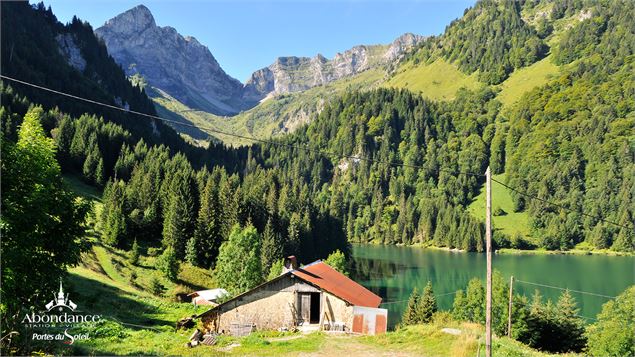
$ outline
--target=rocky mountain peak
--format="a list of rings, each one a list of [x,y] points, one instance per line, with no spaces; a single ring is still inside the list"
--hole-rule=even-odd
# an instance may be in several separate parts
[[[190,107],[221,115],[229,115],[237,113],[243,109],[242,94],[242,83],[226,74],[207,47],[199,43],[194,37],[180,35],[177,30],[169,26],[163,27],[157,26],[149,9],[142,4],[109,20],[101,27],[95,30],[96,35],[104,40],[110,54],[126,71],[128,75],[139,74],[145,78],[150,86],[157,88]]]
[[[318,53],[315,57],[279,57],[269,66],[255,72],[245,84],[242,97],[247,101],[255,103],[271,95],[302,91],[320,85],[326,84],[342,78],[348,77],[372,68],[388,64],[400,59],[405,53],[426,38],[422,36],[410,33],[406,33],[397,38],[389,45],[359,45],[341,53],[337,53],[331,60]]]
[[[108,27],[120,33],[134,34],[156,26],[155,20],[150,10],[145,5],[139,5],[126,11],[107,21],[106,22],[103,27]]]

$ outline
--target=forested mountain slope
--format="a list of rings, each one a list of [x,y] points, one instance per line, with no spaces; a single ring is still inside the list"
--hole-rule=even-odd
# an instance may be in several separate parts
[[[507,107],[512,106],[524,94],[546,83],[568,67],[568,61],[562,61],[559,49],[561,39],[568,38],[577,24],[591,22],[590,18],[600,9],[610,6],[612,2],[584,1],[563,2],[553,1],[478,1],[475,6],[466,10],[463,16],[449,24],[443,34],[426,38],[420,41],[417,48],[409,52],[399,61],[386,63],[372,70],[307,91],[272,98],[252,109],[230,118],[223,118],[201,113],[187,113],[186,116],[203,127],[210,126],[217,129],[229,128],[261,138],[283,134],[294,130],[301,124],[310,122],[323,109],[325,104],[347,91],[358,89],[369,90],[379,87],[405,88],[434,100],[453,100],[460,88],[476,89],[487,85],[498,93],[497,97]],[[169,106],[178,105],[172,101],[162,99],[160,104]],[[223,137],[226,142],[235,143],[231,138]],[[320,100],[312,100],[317,95]]]
[[[459,91],[454,101],[437,103],[423,100],[409,93],[391,90],[346,94],[327,105],[311,124],[282,141],[307,145],[333,153],[325,163],[313,155],[267,147],[260,155],[262,164],[282,165],[290,173],[307,181],[322,206],[329,206],[331,213],[343,219],[350,240],[395,243],[429,242],[436,245],[474,249],[480,249],[480,227],[464,212],[482,178],[460,174],[463,170],[482,174],[489,164],[495,173],[507,172],[508,184],[520,191],[512,194],[515,210],[528,212],[532,238],[496,236],[497,246],[542,247],[549,249],[569,249],[583,241],[598,247],[632,252],[635,198],[634,165],[635,140],[633,46],[635,30],[630,18],[635,15],[633,2],[623,1],[590,3],[573,2],[568,9],[552,8],[555,19],[590,5],[590,16],[574,22],[568,30],[553,40],[552,55],[557,64],[563,66],[560,73],[522,97],[512,109],[501,111],[501,105],[496,99],[496,89],[484,88],[475,92]],[[340,159],[337,155],[356,156],[421,166],[418,170],[362,160]]]

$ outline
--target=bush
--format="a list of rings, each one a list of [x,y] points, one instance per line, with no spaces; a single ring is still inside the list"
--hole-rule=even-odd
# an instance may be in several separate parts
[[[521,233],[516,233],[516,234],[512,236],[510,244],[511,244],[511,247],[516,249],[531,250],[535,248],[535,246],[529,241],[524,238]]]
[[[132,265],[136,265],[138,263],[140,255],[140,247],[138,244],[136,239],[135,239],[130,252],[129,253],[129,261]]]
[[[631,286],[614,300],[608,302],[604,304],[596,322],[588,327],[586,333],[588,340],[587,352],[591,355],[596,356],[635,356],[635,336],[632,331],[635,331],[635,296],[635,286]]]
[[[154,277],[151,281],[150,288],[150,292],[154,295],[158,296],[162,296],[164,290],[164,286],[163,286],[158,278]]]
[[[496,207],[493,212],[493,216],[502,216],[507,215],[507,212],[502,209],[503,208],[497,207]]]
[[[168,247],[163,253],[157,260],[157,267],[164,275],[167,278],[171,281],[175,281],[177,279],[179,268],[179,263],[177,259],[175,251],[172,247]]]
[[[348,266],[345,256],[339,249],[329,255],[325,261],[325,263],[337,271],[347,276],[349,275]]]
[[[492,236],[493,249],[496,249],[509,248],[511,245],[510,241],[507,235],[502,233],[499,231],[493,231]]]

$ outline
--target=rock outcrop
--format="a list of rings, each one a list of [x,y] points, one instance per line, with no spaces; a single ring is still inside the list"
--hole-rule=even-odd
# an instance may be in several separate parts
[[[104,41],[110,54],[124,69],[128,75],[141,74],[152,87],[159,88],[190,107],[221,115],[232,115],[242,110],[242,83],[225,73],[207,47],[200,44],[195,38],[181,35],[172,27],[158,27],[151,13],[147,7],[140,5],[109,20],[101,27],[95,30],[96,35]]]
[[[405,53],[422,41],[425,37],[409,33],[405,33],[389,45],[356,46],[342,53],[337,53],[331,61],[319,54],[313,58],[305,57],[280,57],[271,65],[254,72],[245,85],[243,97],[246,102],[256,102],[270,95],[302,91],[317,86],[326,84],[347,77],[354,75],[377,66],[391,63],[400,59]]]
[[[190,107],[219,115],[231,115],[252,107],[269,96],[302,91],[360,73],[371,68],[396,61],[407,51],[424,39],[421,35],[404,34],[389,45],[356,46],[329,59],[319,54],[314,57],[280,57],[272,64],[253,73],[245,85],[226,74],[207,47],[200,44],[195,38],[181,35],[172,27],[158,27],[148,7],[140,5],[109,20],[101,27],[95,30],[96,35],[104,40],[110,54],[124,69],[128,75],[140,74],[151,87],[157,88]]]

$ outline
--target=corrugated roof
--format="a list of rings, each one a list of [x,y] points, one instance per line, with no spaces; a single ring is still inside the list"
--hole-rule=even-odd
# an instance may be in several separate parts
[[[330,266],[319,260],[315,262],[295,270],[288,271],[271,280],[265,282],[210,309],[196,316],[198,318],[208,314],[258,289],[275,281],[279,280],[288,275],[293,275],[300,279],[316,286],[344,300],[352,305],[376,308],[380,305],[382,298],[378,296],[354,281],[330,267]]]
[[[354,281],[322,262],[318,261],[298,269],[291,271],[294,276],[313,284],[325,290],[355,306],[360,306],[376,308],[380,305],[382,298],[378,296]]]

